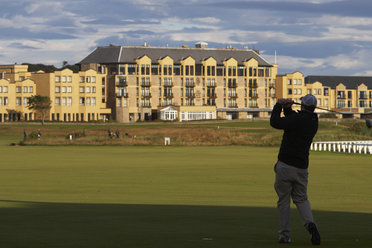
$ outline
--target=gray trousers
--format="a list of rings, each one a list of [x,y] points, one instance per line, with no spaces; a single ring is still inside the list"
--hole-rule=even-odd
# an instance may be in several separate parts
[[[279,198],[277,204],[279,215],[281,229],[279,232],[279,236],[290,237],[290,202],[292,197],[293,202],[296,206],[302,219],[303,223],[306,229],[308,224],[314,221],[309,201],[308,200],[307,195],[308,173],[308,169],[300,169],[286,164],[280,161],[279,160],[276,164],[274,169],[276,174],[275,184],[274,184],[276,192]]]

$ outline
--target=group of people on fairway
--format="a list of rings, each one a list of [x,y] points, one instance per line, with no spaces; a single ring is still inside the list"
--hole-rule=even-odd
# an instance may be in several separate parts
[[[292,110],[293,101],[289,99],[279,99],[273,109],[270,121],[271,126],[275,128],[284,130],[282,141],[279,152],[277,161],[274,167],[275,174],[276,174],[274,187],[279,198],[277,204],[279,215],[280,228],[279,235],[279,243],[291,243],[290,214],[290,205],[291,199],[296,206],[301,217],[304,225],[310,234],[312,245],[320,245],[321,238],[313,217],[309,201],[307,197],[309,151],[312,141],[318,129],[318,118],[314,111],[317,105],[317,100],[314,95],[309,94],[301,98],[301,111],[296,112]],[[285,114],[281,118],[281,112]]]

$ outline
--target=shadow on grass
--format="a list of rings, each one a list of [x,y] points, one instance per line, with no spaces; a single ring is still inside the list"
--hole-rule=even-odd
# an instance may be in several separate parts
[[[185,248],[210,247],[217,248],[262,247],[284,247],[277,243],[277,211],[273,208],[200,206],[164,205],[89,204],[26,202],[1,200],[0,205],[0,247],[12,248],[17,247],[48,247],[52,248],[63,247],[87,247],[92,248],[96,247],[161,248]],[[346,213],[314,211],[323,239],[322,247],[372,247],[371,229],[372,214]],[[289,247],[310,247],[309,236],[302,227],[297,213],[293,210],[292,216],[293,236],[294,242]]]

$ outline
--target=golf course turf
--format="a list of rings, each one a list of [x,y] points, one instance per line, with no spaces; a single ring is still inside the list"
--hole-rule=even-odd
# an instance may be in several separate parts
[[[1,145],[0,150],[2,161],[0,165],[0,247],[109,247],[148,248],[209,247],[217,248],[262,247],[284,247],[277,242],[278,219],[276,209],[276,196],[273,188],[274,176],[273,167],[279,147],[227,146],[81,146],[9,146]],[[309,198],[322,236],[322,247],[372,247],[372,183],[372,169],[371,156],[312,152],[310,158]],[[311,247],[308,234],[303,228],[297,212],[294,208],[292,214],[293,243],[288,247]]]

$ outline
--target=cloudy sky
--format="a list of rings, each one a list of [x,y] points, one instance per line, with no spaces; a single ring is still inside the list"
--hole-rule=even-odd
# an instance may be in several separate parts
[[[0,64],[27,63],[36,63],[53,64],[60,68],[63,60],[73,64],[79,62],[98,46],[114,45],[143,45],[145,41],[152,46],[175,46],[188,45],[192,47],[198,41],[208,42],[209,47],[222,48],[228,45],[239,48],[259,49],[264,58],[271,63],[275,62],[275,52],[280,74],[299,71],[306,75],[372,75],[372,15],[372,0],[275,0],[238,1],[220,0],[67,0],[0,0]]]

